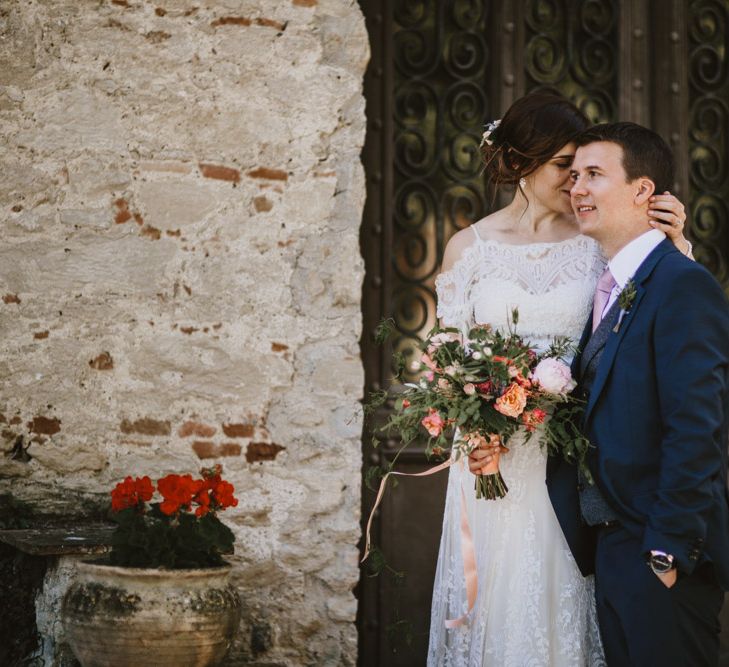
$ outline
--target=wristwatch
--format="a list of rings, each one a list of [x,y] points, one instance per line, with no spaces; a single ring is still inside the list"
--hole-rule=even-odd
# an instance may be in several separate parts
[[[647,562],[649,566],[656,575],[662,575],[667,573],[674,568],[674,556],[658,550],[651,550]]]

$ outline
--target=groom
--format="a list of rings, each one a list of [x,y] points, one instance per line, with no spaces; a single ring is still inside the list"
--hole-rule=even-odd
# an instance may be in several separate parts
[[[572,466],[551,458],[546,477],[552,502],[569,544],[583,573],[595,572],[598,615],[607,660],[610,667],[716,665],[718,661],[718,617],[725,590],[729,590],[729,507],[727,493],[727,453],[729,418],[729,306],[720,286],[704,268],[683,256],[663,234],[649,225],[647,211],[651,194],[668,190],[673,182],[673,161],[670,149],[656,133],[629,122],[594,126],[581,137],[572,168],[572,204],[582,233],[599,241],[610,263],[597,285],[591,321],[587,323],[573,369],[587,402],[583,427],[593,446],[587,459],[595,484],[591,486]]]

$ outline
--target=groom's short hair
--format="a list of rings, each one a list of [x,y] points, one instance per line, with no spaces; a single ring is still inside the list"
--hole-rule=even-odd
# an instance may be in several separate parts
[[[666,142],[652,130],[631,122],[597,124],[580,134],[576,141],[578,147],[597,142],[610,142],[619,145],[624,153],[622,161],[628,182],[643,177],[647,177],[654,182],[657,194],[671,190],[674,179],[674,160],[672,151]]]

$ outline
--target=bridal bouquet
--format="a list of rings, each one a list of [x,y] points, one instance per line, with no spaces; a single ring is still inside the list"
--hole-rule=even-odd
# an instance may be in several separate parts
[[[516,333],[519,312],[514,309],[508,332],[502,332],[487,325],[474,327],[464,342],[456,329],[435,327],[422,344],[421,379],[417,384],[407,382],[382,430],[400,435],[404,446],[426,432],[428,436],[426,454],[442,455],[452,447],[456,459],[470,454],[474,449],[488,445],[505,449],[516,431],[524,432],[528,441],[539,428],[539,441],[552,454],[558,454],[584,465],[588,444],[579,427],[583,404],[569,395],[575,385],[568,365],[562,360],[572,347],[567,339],[555,339],[546,353],[538,354]],[[505,497],[508,489],[499,471],[499,448],[491,461],[476,478],[476,494],[478,498],[493,499]]]

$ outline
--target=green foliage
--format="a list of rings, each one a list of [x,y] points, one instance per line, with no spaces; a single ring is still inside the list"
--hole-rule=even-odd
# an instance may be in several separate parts
[[[141,514],[133,507],[111,514],[118,526],[112,537],[112,550],[109,561],[113,565],[146,568],[160,567],[170,569],[204,568],[224,565],[222,554],[233,553],[234,534],[214,514],[210,513],[200,518],[188,513],[168,516],[159,511],[159,503],[153,503],[148,514]]]
[[[374,333],[374,340],[377,345],[381,345],[385,343],[396,329],[394,318],[387,318],[380,321],[376,327]]]

